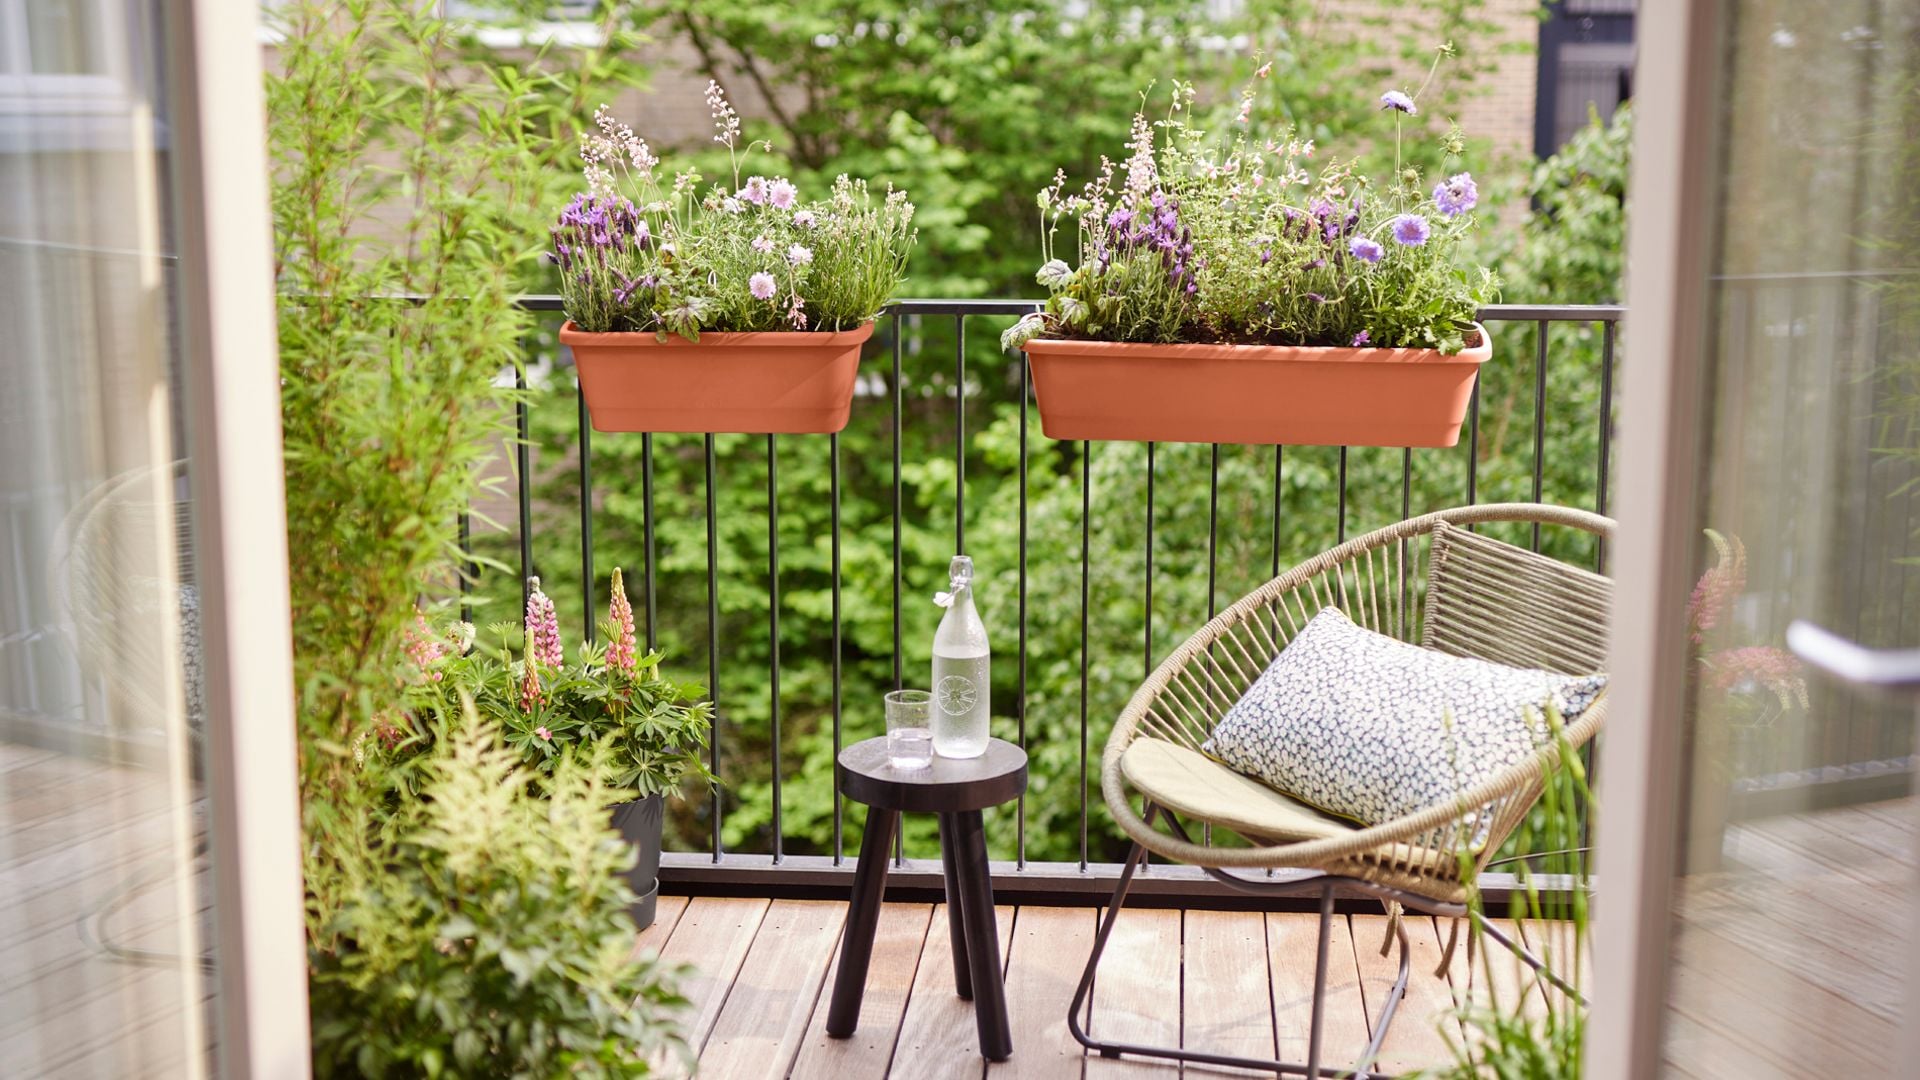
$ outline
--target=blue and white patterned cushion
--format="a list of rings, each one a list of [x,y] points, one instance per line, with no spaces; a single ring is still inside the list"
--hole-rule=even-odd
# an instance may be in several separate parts
[[[1551,702],[1570,723],[1596,700],[1606,685],[1605,674],[1579,676],[1512,667],[1418,647],[1357,626],[1338,608],[1326,608],[1307,624],[1217,725],[1202,750],[1218,760],[1320,810],[1369,825],[1383,823],[1458,796],[1535,752],[1545,741],[1544,709]]]

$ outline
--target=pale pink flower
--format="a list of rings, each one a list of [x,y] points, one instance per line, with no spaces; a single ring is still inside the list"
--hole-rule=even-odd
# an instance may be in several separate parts
[[[524,625],[528,652],[531,659],[557,668],[565,664],[556,611],[553,602],[541,591],[538,577],[528,578],[529,587]]]
[[[755,205],[764,205],[768,198],[768,181],[762,176],[755,175],[749,178],[746,183],[737,193],[740,198]]]
[[[816,216],[811,210],[799,210],[793,216],[793,223],[800,228],[812,228],[816,223]]]
[[[789,262],[795,266],[809,265],[813,260],[813,252],[808,248],[799,244],[792,244],[789,249],[787,255]]]
[[[771,300],[775,293],[777,288],[777,283],[772,274],[765,272],[757,272],[749,277],[749,291],[754,298],[762,300]]]
[[[532,713],[544,699],[544,693],[538,673],[538,666],[534,661],[531,648],[528,649],[523,668],[523,675],[520,704],[524,712]]]
[[[412,663],[432,681],[442,681],[444,673],[432,668],[449,651],[446,642],[433,633],[423,613],[416,612],[415,624],[403,633],[404,649]]]
[[[1746,580],[1746,551],[1738,537],[1725,537],[1711,529],[1706,531],[1717,552],[1717,564],[1705,572],[1696,583],[1689,600],[1688,609],[1689,627],[1692,640],[1696,643],[1702,642],[1707,632],[1719,626],[1726,617],[1735,598],[1744,591]]]
[[[797,197],[797,189],[790,181],[784,178],[778,178],[771,183],[768,189],[768,198],[771,205],[777,209],[785,210],[791,208]]]
[[[552,734],[546,726],[541,726],[536,728],[534,734],[544,741],[552,741]]]
[[[614,627],[613,640],[609,643],[607,661],[610,668],[632,676],[637,673],[636,650],[637,643],[633,610],[624,588],[622,570],[617,567],[613,570],[609,611]]]
[[[771,252],[774,247],[774,241],[763,233],[751,241],[750,245],[756,252],[765,253]]]

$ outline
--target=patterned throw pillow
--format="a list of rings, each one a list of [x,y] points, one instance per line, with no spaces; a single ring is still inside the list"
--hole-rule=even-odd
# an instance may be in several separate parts
[[[1595,702],[1607,683],[1605,674],[1578,676],[1518,668],[1432,651],[1357,626],[1337,607],[1319,611],[1219,722],[1203,749],[1218,760],[1320,810],[1372,826],[1459,796],[1533,753],[1547,738],[1543,710],[1551,702],[1569,723]]]

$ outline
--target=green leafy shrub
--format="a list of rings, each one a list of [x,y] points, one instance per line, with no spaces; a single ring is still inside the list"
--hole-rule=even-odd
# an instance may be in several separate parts
[[[623,794],[604,785],[605,761],[568,755],[541,778],[501,744],[497,728],[470,718],[460,729],[442,729],[423,768],[424,798],[400,802],[393,837],[337,854],[340,877],[364,899],[335,913],[329,930],[342,947],[317,957],[312,977],[315,1069],[319,1076],[643,1077],[670,1052],[691,1058],[675,1029],[660,1019],[682,1004],[657,960],[633,957],[633,925],[624,913],[633,896],[618,872],[631,866],[634,850],[609,829],[606,806]],[[539,785],[544,798],[525,798],[528,785]]]
[[[600,624],[605,644],[581,643],[572,664],[566,663],[553,603],[540,589],[539,578],[529,580],[528,616],[522,626],[498,625],[490,628],[491,645],[477,645],[472,627],[462,623],[439,635],[429,630],[423,615],[409,638],[409,652],[419,670],[410,695],[418,712],[448,724],[470,703],[483,719],[500,727],[506,743],[534,773],[547,776],[570,757],[592,752],[606,785],[647,795],[676,791],[685,780],[711,781],[700,755],[710,736],[712,702],[698,701],[705,689],[663,678],[659,651],[639,655],[632,614],[619,568],[613,570],[609,618]]]
[[[731,167],[731,183],[701,190],[702,176],[687,169],[663,184],[659,162],[646,143],[602,109],[595,116],[599,131],[581,136],[587,191],[573,198],[550,233],[568,318],[583,330],[673,333],[697,340],[701,331],[846,330],[874,319],[903,278],[913,241],[913,206],[902,192],[891,190],[877,206],[862,182],[838,176],[826,200],[802,201],[795,184],[784,176],[741,178],[741,166],[760,145],[742,141],[741,122],[716,82],[706,94]],[[626,179],[636,200],[616,193],[617,175]]]
[[[1142,342],[1215,341],[1303,345],[1435,348],[1450,355],[1466,347],[1477,311],[1497,290],[1491,271],[1470,273],[1456,264],[1455,252],[1473,229],[1479,187],[1464,170],[1441,178],[1428,194],[1420,169],[1399,162],[1399,123],[1418,112],[1417,92],[1387,91],[1380,106],[1395,117],[1395,171],[1382,181],[1364,175],[1351,161],[1331,160],[1314,175],[1306,168],[1316,144],[1296,130],[1262,144],[1246,128],[1270,64],[1261,66],[1242,94],[1235,135],[1216,143],[1190,119],[1197,93],[1192,85],[1176,83],[1165,119],[1152,124],[1143,110],[1134,116],[1128,156],[1117,172],[1110,161],[1079,195],[1067,195],[1064,171],[1038,197],[1045,224],[1039,283],[1050,290],[1045,310],[1020,321],[1002,340],[1012,349],[1036,335]],[[1076,263],[1055,258],[1052,240],[1064,216],[1077,226]],[[1441,139],[1447,171],[1466,147],[1457,127]]]

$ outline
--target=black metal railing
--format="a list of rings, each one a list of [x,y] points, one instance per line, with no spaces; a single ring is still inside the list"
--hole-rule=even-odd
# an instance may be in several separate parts
[[[834,794],[831,854],[791,855],[785,849],[781,751],[780,554],[777,440],[766,437],[770,661],[771,850],[745,855],[727,852],[723,839],[728,776],[726,750],[717,725],[707,764],[724,784],[711,792],[711,840],[707,852],[667,854],[663,875],[689,888],[749,892],[844,888],[849,874],[842,798]],[[969,319],[1018,316],[1036,309],[1033,300],[900,300],[887,307],[875,339],[890,351],[891,475],[892,676],[895,688],[903,684],[902,523],[906,511],[902,453],[904,324],[953,319],[954,546],[963,551],[966,537],[967,373],[966,329]],[[1089,840],[1090,743],[1088,665],[1093,447],[1081,443],[1078,771],[1078,861],[1065,863],[1028,860],[1026,798],[1016,804],[1012,859],[995,865],[996,889],[1031,896],[1091,897],[1119,868],[1092,859]],[[1597,446],[1586,503],[1604,515],[1608,501],[1616,332],[1624,309],[1609,305],[1495,305],[1481,311],[1483,324],[1531,326],[1534,336],[1530,492],[1535,501],[1543,497],[1552,330],[1570,324],[1598,331],[1598,400],[1589,419]],[[1029,420],[1033,401],[1031,373],[1023,355],[1008,360],[1019,367],[1018,632],[1013,720],[1020,745],[1028,745]],[[840,435],[828,438],[831,604],[831,724],[836,755],[844,739],[841,476]],[[702,464],[706,492],[707,686],[719,715],[730,701],[721,677],[718,517],[715,436],[704,436]],[[580,578],[587,601],[586,635],[594,635],[593,437],[584,397],[580,398],[577,429]],[[642,564],[646,643],[653,649],[659,640],[653,435],[641,434]],[[529,406],[524,399],[517,405],[518,543],[523,580],[534,571],[534,503]],[[1463,487],[1456,502],[1473,503],[1480,497],[1482,400],[1475,385],[1462,449],[1417,451],[1419,455],[1465,455]],[[1148,443],[1143,675],[1153,669],[1154,489],[1158,446]],[[1221,487],[1220,445],[1213,445],[1208,469],[1207,614],[1216,615]],[[1142,894],[1189,897],[1219,892],[1197,873],[1157,865]],[[1281,570],[1282,503],[1287,447],[1272,448],[1271,574]],[[896,836],[894,887],[933,889],[938,886],[938,863],[904,860]],[[1348,527],[1348,447],[1339,449],[1334,535],[1344,542]],[[1411,514],[1416,450],[1401,450],[1399,506],[1403,517]],[[537,295],[523,301],[529,311],[559,312],[559,297]],[[1604,566],[1606,552],[1596,545],[1595,564]]]

